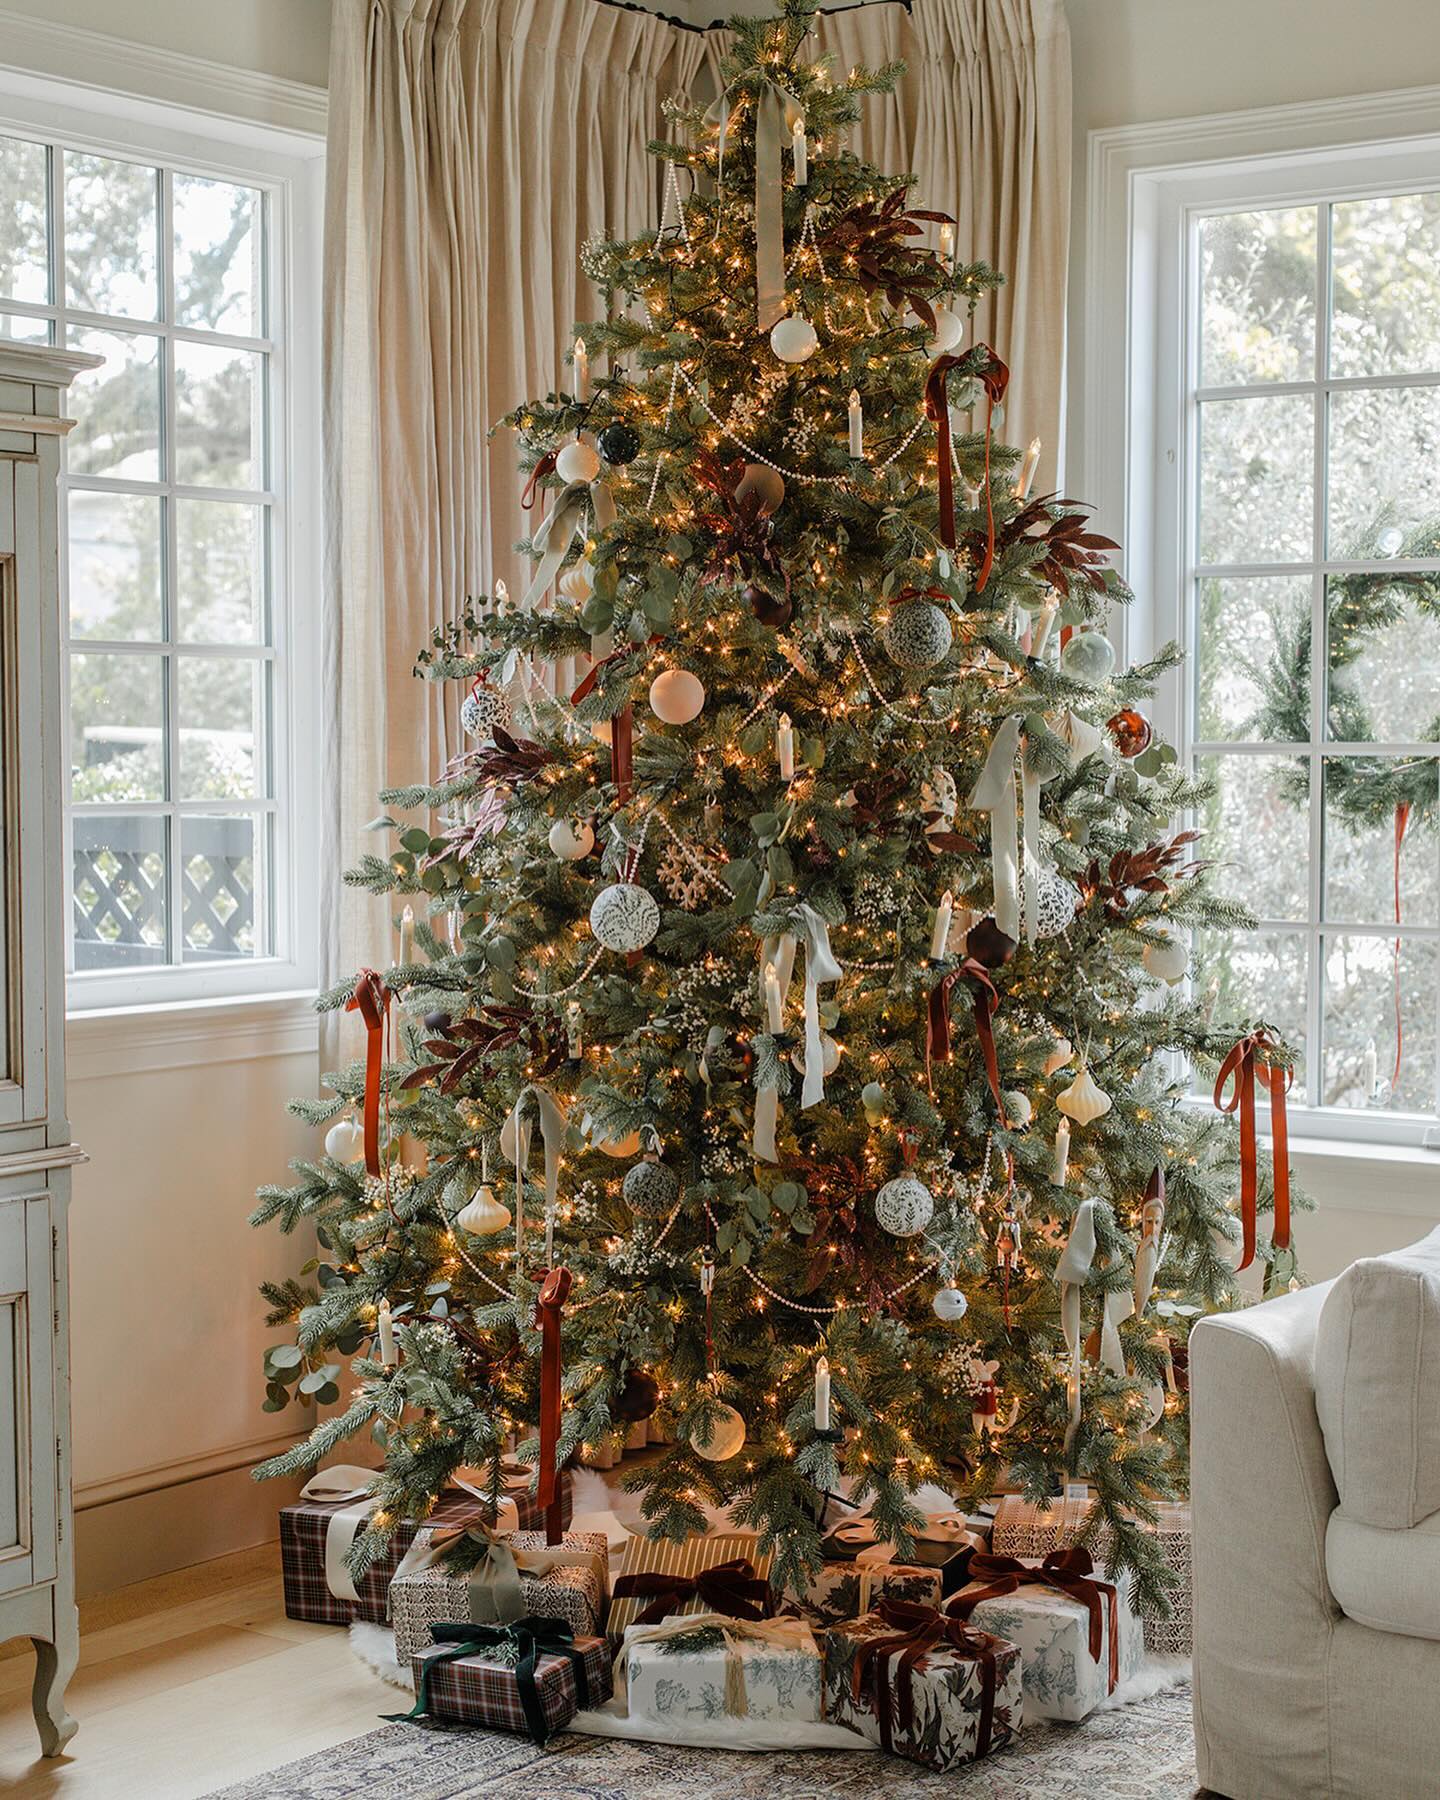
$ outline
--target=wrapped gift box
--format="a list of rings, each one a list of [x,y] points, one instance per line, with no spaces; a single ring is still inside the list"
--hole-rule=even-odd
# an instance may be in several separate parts
[[[530,1734],[540,1744],[568,1724],[578,1711],[604,1704],[613,1694],[612,1662],[605,1638],[580,1636],[563,1648],[556,1644],[555,1635],[538,1629],[533,1636],[536,1658],[532,1682],[525,1680],[518,1666],[529,1647],[522,1622],[510,1626],[485,1628],[459,1624],[442,1626],[432,1644],[411,1658],[418,1702],[411,1716]]]
[[[349,1480],[370,1475],[371,1471],[342,1469],[311,1478],[297,1503],[280,1509],[279,1527],[286,1616],[306,1622],[346,1625],[357,1619],[383,1624],[387,1617],[387,1594],[396,1570],[422,1525],[414,1521],[400,1521],[383,1552],[359,1580],[350,1579],[344,1558],[374,1507]],[[472,1489],[447,1488],[423,1527],[455,1528],[488,1521],[488,1506]],[[526,1465],[507,1462],[502,1471],[520,1529],[544,1529],[544,1510],[518,1484],[534,1477]],[[565,1469],[560,1476],[563,1521],[567,1527],[573,1513],[573,1476]],[[344,1498],[305,1497],[311,1494],[340,1493]]]
[[[824,1717],[856,1731],[886,1750],[943,1771],[1005,1748],[1020,1731],[1023,1707],[1021,1653],[1015,1645],[966,1627],[931,1608],[886,1602],[862,1618],[833,1624],[822,1634]],[[906,1653],[920,1647],[920,1658],[909,1665]]]
[[[626,1629],[647,1614],[646,1623],[655,1623],[669,1616],[708,1611],[749,1619],[771,1616],[775,1608],[768,1584],[772,1555],[760,1553],[753,1533],[693,1536],[682,1543],[635,1537],[627,1544],[621,1573],[615,1581],[607,1631],[614,1644],[622,1642]]]
[[[559,1552],[568,1559],[545,1568],[524,1566],[527,1552],[549,1564],[555,1552],[545,1545],[544,1532],[507,1534],[496,1541],[516,1554],[519,1594],[514,1614],[562,1620],[578,1638],[598,1635],[604,1620],[608,1550],[605,1535],[597,1533],[566,1533]],[[440,1623],[453,1624],[471,1619],[477,1602],[471,1569],[448,1565],[443,1557],[422,1567],[400,1571],[390,1586],[390,1613],[394,1629],[396,1660],[404,1664],[431,1644],[431,1627]],[[434,1543],[417,1538],[416,1553],[423,1558],[435,1552]]]
[[[629,1715],[667,1723],[679,1720],[716,1722],[730,1717],[775,1722],[815,1722],[821,1718],[821,1657],[810,1625],[796,1618],[751,1622],[732,1620],[715,1613],[683,1615],[656,1625],[632,1625],[626,1629],[623,1648]]]
[[[1032,1718],[1079,1721],[1138,1670],[1144,1655],[1143,1626],[1130,1604],[1127,1583],[1111,1584],[1094,1571],[1089,1553],[1077,1547],[1049,1555],[1048,1563],[1064,1562],[1044,1579],[1043,1566],[993,1554],[975,1556],[971,1566],[976,1579],[947,1603],[946,1611],[1017,1645],[1022,1655],[1027,1714]],[[1071,1592],[1050,1584],[1062,1580]]]
[[[881,1560],[867,1557],[826,1561],[793,1597],[828,1620],[855,1618],[871,1610],[883,1598],[939,1607],[944,1594],[942,1570],[895,1562],[892,1548],[889,1558]]]
[[[1170,1613],[1153,1604],[1141,1604],[1146,1649],[1153,1654],[1191,1655],[1192,1585],[1191,1515],[1188,1503],[1157,1503],[1158,1524],[1153,1528],[1164,1560],[1176,1577],[1176,1586],[1170,1590]],[[997,1553],[1024,1558],[1038,1558],[1077,1541],[1091,1508],[1091,1501],[1053,1501],[1036,1504],[1011,1496],[1001,1502],[996,1518],[993,1543]],[[1098,1566],[1107,1560],[1108,1534],[1102,1527],[1090,1548]]]

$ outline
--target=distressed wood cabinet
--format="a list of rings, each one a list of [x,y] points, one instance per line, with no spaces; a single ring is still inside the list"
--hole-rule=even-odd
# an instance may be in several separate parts
[[[58,1755],[76,1729],[63,1704],[78,1652],[72,1541],[68,1345],[68,1209],[71,1167],[84,1157],[71,1140],[64,1086],[64,878],[61,804],[68,763],[62,731],[62,654],[58,570],[57,486],[66,386],[100,359],[57,350],[0,344],[0,847],[0,1640],[27,1635],[35,1645],[34,1712],[45,1754]]]

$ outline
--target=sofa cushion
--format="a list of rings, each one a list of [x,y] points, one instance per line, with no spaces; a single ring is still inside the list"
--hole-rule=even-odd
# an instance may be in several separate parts
[[[1394,1531],[1407,1530],[1440,1511],[1440,1249],[1439,1228],[1417,1244],[1394,1254],[1356,1261],[1334,1283],[1320,1314],[1315,1347],[1316,1405],[1343,1513],[1348,1520]]]
[[[1440,1641],[1440,1511],[1407,1530],[1388,1530],[1350,1518],[1342,1508],[1331,1515],[1326,1534],[1326,1565],[1331,1591],[1344,1612],[1358,1623],[1377,1630]]]

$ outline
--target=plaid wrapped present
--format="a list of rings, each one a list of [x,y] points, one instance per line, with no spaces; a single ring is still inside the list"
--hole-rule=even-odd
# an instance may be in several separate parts
[[[1141,1603],[1145,1648],[1153,1654],[1191,1655],[1192,1563],[1191,1517],[1189,1503],[1160,1502],[1155,1504],[1160,1518],[1154,1530],[1163,1559],[1176,1576],[1176,1586],[1170,1590],[1170,1613],[1151,1603]],[[1010,1495],[1001,1501],[996,1517],[993,1544],[997,1553],[1024,1558],[1038,1558],[1076,1542],[1092,1507],[1090,1500],[1056,1501],[1034,1504]],[[1104,1566],[1108,1551],[1108,1534],[1104,1528],[1097,1532],[1091,1548],[1096,1564]]]
[[[443,1622],[434,1627],[434,1641],[411,1659],[418,1700],[406,1720],[429,1718],[527,1734],[542,1745],[581,1711],[604,1704],[613,1694],[612,1661],[604,1638],[576,1636],[554,1619],[529,1618],[504,1625]]]
[[[297,1503],[280,1509],[279,1526],[286,1616],[306,1622],[346,1625],[356,1619],[383,1624],[387,1618],[387,1596],[391,1580],[421,1526],[415,1521],[399,1521],[385,1551],[356,1582],[345,1567],[346,1556],[374,1507],[368,1496],[375,1471],[339,1464],[308,1480]],[[435,1527],[464,1527],[487,1520],[482,1474],[476,1472],[474,1483],[447,1489],[424,1524]],[[519,1484],[533,1479],[533,1468],[508,1459],[502,1465],[503,1492],[513,1505],[519,1529],[544,1529],[544,1511]],[[573,1514],[573,1478],[569,1470],[560,1471],[562,1518],[567,1529]],[[502,1505],[502,1527],[509,1510]]]
[[[481,1534],[480,1556],[469,1569],[441,1559],[462,1549],[454,1534],[432,1533],[418,1537],[407,1566],[399,1568],[389,1590],[397,1661],[404,1664],[430,1645],[433,1625],[473,1619],[505,1623],[527,1615],[562,1621],[578,1639],[597,1635],[605,1613],[608,1555],[607,1539],[601,1533],[566,1533],[560,1547],[546,1547],[543,1533]]]
[[[631,1623],[657,1623],[670,1616],[700,1612],[713,1612],[747,1620],[772,1616],[775,1604],[768,1583],[772,1555],[759,1553],[754,1533],[693,1536],[682,1543],[636,1537],[627,1544],[621,1572],[614,1585],[607,1635],[618,1645]]]
[[[1015,1645],[966,1626],[931,1607],[884,1601],[870,1615],[828,1626],[823,1635],[823,1703],[826,1718],[856,1731],[886,1751],[945,1771],[1005,1748],[1020,1732],[1023,1706],[1021,1656]]]
[[[820,1651],[810,1624],[795,1617],[746,1622],[712,1613],[682,1615],[653,1625],[630,1625],[620,1655],[624,1662],[629,1716],[667,1724],[679,1720],[715,1723],[728,1718],[770,1722],[817,1722],[821,1717]]]
[[[1080,1722],[1137,1670],[1143,1658],[1143,1629],[1129,1603],[1128,1586],[1111,1584],[1098,1577],[1088,1550],[1074,1546],[1050,1553],[1038,1564],[989,1553],[976,1553],[970,1563],[971,1583],[947,1603],[945,1612],[1016,1644],[1022,1655],[1026,1710],[1033,1717]]]

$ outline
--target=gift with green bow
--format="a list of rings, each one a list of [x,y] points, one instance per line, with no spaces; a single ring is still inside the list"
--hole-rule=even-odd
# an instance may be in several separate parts
[[[417,1702],[408,1714],[389,1716],[399,1722],[430,1720],[526,1733],[540,1746],[569,1723],[578,1712],[605,1704],[613,1692],[612,1665],[605,1639],[577,1635],[564,1620],[529,1615],[506,1623],[479,1624],[472,1621],[441,1621],[432,1626],[433,1642],[412,1659]]]

